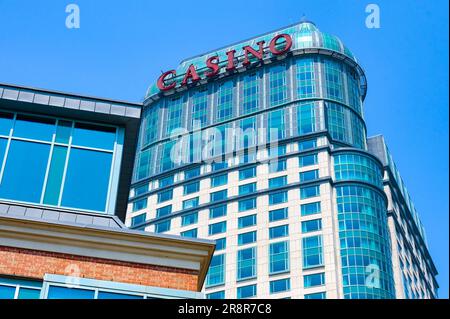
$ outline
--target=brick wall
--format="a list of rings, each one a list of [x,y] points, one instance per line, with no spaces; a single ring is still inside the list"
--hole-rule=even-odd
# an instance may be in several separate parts
[[[113,281],[118,282],[184,290],[197,291],[198,272],[184,269],[117,261],[104,259],[41,251],[15,248],[0,246],[0,274],[17,276],[31,278],[42,279],[44,274],[73,275],[79,270],[79,277],[101,280]]]

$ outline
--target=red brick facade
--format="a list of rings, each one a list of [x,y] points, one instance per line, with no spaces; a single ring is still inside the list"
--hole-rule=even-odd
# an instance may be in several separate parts
[[[142,264],[104,259],[57,253],[15,248],[0,246],[0,274],[17,276],[31,278],[42,279],[45,274],[72,275],[74,270],[79,270],[79,276],[83,278],[112,281],[158,287],[197,291],[198,275],[198,271],[192,271],[176,268]]]

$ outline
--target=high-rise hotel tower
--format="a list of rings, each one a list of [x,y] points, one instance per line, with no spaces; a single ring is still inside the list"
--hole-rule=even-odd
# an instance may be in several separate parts
[[[126,223],[132,228],[153,232],[212,239],[216,240],[216,248],[203,289],[208,298],[433,298],[437,296],[436,270],[427,248],[423,228],[382,136],[367,139],[362,105],[366,94],[366,78],[354,55],[337,37],[319,31],[313,23],[303,22],[182,61],[178,68],[164,73],[148,91],[144,103],[134,173]]]

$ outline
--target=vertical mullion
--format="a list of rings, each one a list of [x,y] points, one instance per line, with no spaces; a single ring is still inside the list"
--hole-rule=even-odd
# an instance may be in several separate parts
[[[49,156],[46,169],[45,176],[41,193],[40,202],[42,204],[44,199],[49,173],[50,168],[53,154],[55,140],[56,138],[56,134],[59,121],[59,119],[57,119],[55,123],[55,130],[52,137],[51,147],[50,149]]]
[[[60,191],[58,201],[58,206],[61,206],[62,199],[64,188],[64,187],[66,176],[71,149],[75,123],[76,122],[72,121],[72,126],[70,135],[69,139],[68,148],[66,156],[66,158],[64,166],[63,176],[60,188]]]

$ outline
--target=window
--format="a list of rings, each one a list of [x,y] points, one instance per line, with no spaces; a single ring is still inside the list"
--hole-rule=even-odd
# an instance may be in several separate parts
[[[161,222],[155,224],[155,232],[158,233],[162,233],[170,230],[170,227],[171,221],[169,220]]]
[[[311,133],[316,131],[318,125],[315,123],[319,122],[319,128],[320,126],[320,112],[321,114],[320,106],[317,102],[313,103],[303,103],[297,104],[296,109],[297,118],[298,132],[299,136],[306,134]]]
[[[300,182],[304,182],[314,180],[319,178],[319,171],[317,170],[311,170],[309,171],[301,172],[300,175]]]
[[[271,160],[268,165],[269,165],[269,173],[275,173],[283,171],[285,171],[287,166],[286,165],[286,160]]]
[[[268,114],[267,137],[267,141],[272,142],[272,141],[276,141],[284,138],[286,133],[285,132],[285,116],[284,109],[277,109],[279,110],[269,112]]]
[[[322,236],[312,236],[303,238],[303,268],[307,268],[319,266],[323,265],[322,246]]]
[[[225,216],[227,215],[227,206],[225,205],[220,205],[222,206],[218,206],[211,208],[210,207],[210,211],[209,218],[212,219]]]
[[[226,185],[228,181],[228,174],[223,174],[221,175],[215,176],[211,178],[211,187],[216,187],[224,185]]]
[[[167,177],[166,177],[159,180],[159,186],[160,188],[172,185],[174,182],[174,176],[172,175]]]
[[[239,170],[239,180],[242,180],[252,178],[256,176],[256,167],[250,167],[245,169]]]
[[[227,82],[220,83],[218,88],[217,97],[217,103],[216,122],[224,121],[232,117],[233,113],[233,91],[234,85],[233,81],[225,81]]]
[[[244,76],[241,82],[242,88],[242,102],[241,115],[252,113],[258,109],[259,101],[259,76],[255,73]]]
[[[42,282],[38,281],[31,280],[25,279],[20,279],[4,277],[0,277],[0,300],[3,299],[39,299],[42,286]],[[0,130],[2,124],[0,120]],[[1,113],[0,118],[1,120]]]
[[[206,294],[206,299],[225,299],[225,291],[219,291],[215,292]]]
[[[194,178],[200,175],[200,167],[198,167],[196,168],[184,171],[184,179],[187,180]]]
[[[148,193],[148,186],[150,185],[146,184],[135,188],[134,191],[134,196],[138,196],[146,193],[147,191]]]
[[[167,201],[172,200],[173,196],[173,191],[174,190],[171,189],[158,193],[158,198],[157,202],[160,203]]]
[[[318,196],[320,195],[320,189],[318,185],[315,186],[303,187],[300,188],[300,194],[301,199],[305,199]]]
[[[211,193],[210,196],[210,202],[214,202],[224,200],[227,198],[227,189]]]
[[[248,244],[256,242],[257,238],[256,230],[251,232],[249,232],[241,234],[238,235],[238,244],[239,246]]]
[[[286,80],[286,69],[285,65],[278,65],[271,68],[269,72],[269,101],[271,106],[277,105],[283,103],[287,101],[287,88],[288,88]]]
[[[290,279],[288,278],[284,279],[282,279],[270,281],[270,292],[271,294],[283,292],[291,290],[290,289]]]
[[[206,126],[208,123],[208,100],[209,94],[207,89],[203,90],[197,90],[192,97],[192,128],[197,129]]]
[[[188,209],[196,207],[199,205],[199,197],[196,197],[191,199],[185,200],[183,202],[183,209]]]
[[[206,283],[206,287],[209,287],[224,284],[225,278],[225,274],[224,276],[225,270],[225,256],[226,255],[223,254],[219,255],[214,255],[211,260],[210,266],[207,274]]]
[[[302,204],[301,207],[301,214],[302,216],[306,216],[320,213],[321,211],[321,206],[320,202],[312,202],[314,203]]]
[[[197,238],[197,232],[198,234],[197,228],[189,230],[179,233],[182,237],[193,238]]]
[[[304,233],[318,231],[322,229],[322,226],[321,219],[314,219],[316,220],[311,220],[302,222],[302,232]]]
[[[343,99],[343,85],[342,74],[343,72],[341,64],[334,61],[330,59],[326,59],[324,65],[326,85],[326,89],[327,97],[331,99],[342,101]]]
[[[171,134],[177,131],[173,131],[182,127],[183,117],[182,118],[184,106],[184,96],[178,96],[173,98],[169,98],[167,101],[167,115],[166,132],[165,136],[171,136]]]
[[[269,249],[269,273],[271,274],[283,272],[289,270],[289,260],[288,241],[280,242],[270,244]]]
[[[238,227],[239,229],[249,227],[256,225],[257,219],[256,214],[252,215],[251,215],[238,218]]]
[[[257,208],[256,207],[256,198],[252,198],[248,199],[242,200],[238,202],[239,210],[240,212],[245,211],[246,211]]]
[[[237,143],[236,149],[240,150],[241,149],[246,149],[252,146],[255,146],[257,142],[257,127],[256,116],[245,118],[239,121],[239,125],[241,130],[238,130]]]
[[[146,208],[147,206],[147,198],[146,198],[133,202],[133,207],[132,211],[135,212]]]
[[[183,215],[182,218],[181,226],[186,226],[194,224],[198,222],[198,212],[193,212],[195,213],[186,214],[188,215]]]
[[[268,157],[271,158],[277,158],[286,154],[287,148],[285,143],[284,145],[280,145],[271,147],[268,148]]]
[[[209,225],[209,229],[208,233],[209,235],[213,235],[221,233],[224,233],[226,230],[226,221],[225,221]]]
[[[298,98],[308,98],[315,97],[316,90],[315,85],[314,62],[314,58],[302,58],[297,60],[296,65],[297,94]]]
[[[238,299],[249,298],[256,296],[256,291],[257,287],[255,283],[254,285],[250,285],[239,287],[237,289],[237,297]]]
[[[244,249],[238,251],[237,270],[237,280],[242,280],[256,277],[256,246],[251,248]]]
[[[283,237],[285,237],[289,235],[289,230],[288,225],[280,225],[282,226],[278,226],[269,228],[269,239],[273,239]]]
[[[284,192],[280,192],[269,194],[269,205],[274,205],[287,202],[288,198],[288,194],[287,191],[282,191]]]
[[[131,218],[131,227],[133,227],[140,224],[144,223],[146,220],[146,213],[144,213],[139,215],[138,215]]]
[[[269,222],[279,221],[280,220],[287,219],[288,217],[288,208],[280,208],[282,209],[278,209],[269,211]]]
[[[269,180],[269,188],[275,188],[285,186],[287,183],[287,176],[279,176],[281,177],[271,178]]]
[[[95,291],[86,289],[74,288],[65,287],[49,285],[47,298],[50,299],[94,299],[95,295]]]
[[[325,284],[325,273],[316,273],[318,274],[305,275],[304,278],[304,288],[308,288],[313,287],[320,286]]]
[[[256,190],[256,181],[255,183],[251,183],[242,185],[239,186],[239,195],[244,195],[254,193]]]
[[[226,238],[219,238],[221,239],[216,239],[216,249],[214,250],[218,251],[222,250],[226,248]]]
[[[228,167],[228,163],[226,161],[224,162],[214,162],[211,164],[211,168],[212,172],[218,171],[219,170],[224,169]]]
[[[317,142],[314,138],[314,140],[307,140],[301,141],[298,143],[299,149],[299,151],[305,151],[303,150],[313,149],[317,147]]]
[[[304,299],[326,299],[326,293],[324,292],[320,292],[318,293],[306,294],[304,295]]]
[[[172,206],[170,205],[169,205],[157,209],[156,214],[156,218],[162,217],[171,214],[172,210]]]
[[[184,185],[184,195],[186,195],[194,193],[199,191],[200,182],[199,184],[198,180],[197,182],[195,182]]]
[[[317,154],[310,154],[312,155],[308,155],[300,156],[299,159],[299,166],[302,167],[313,165],[317,164]]]

